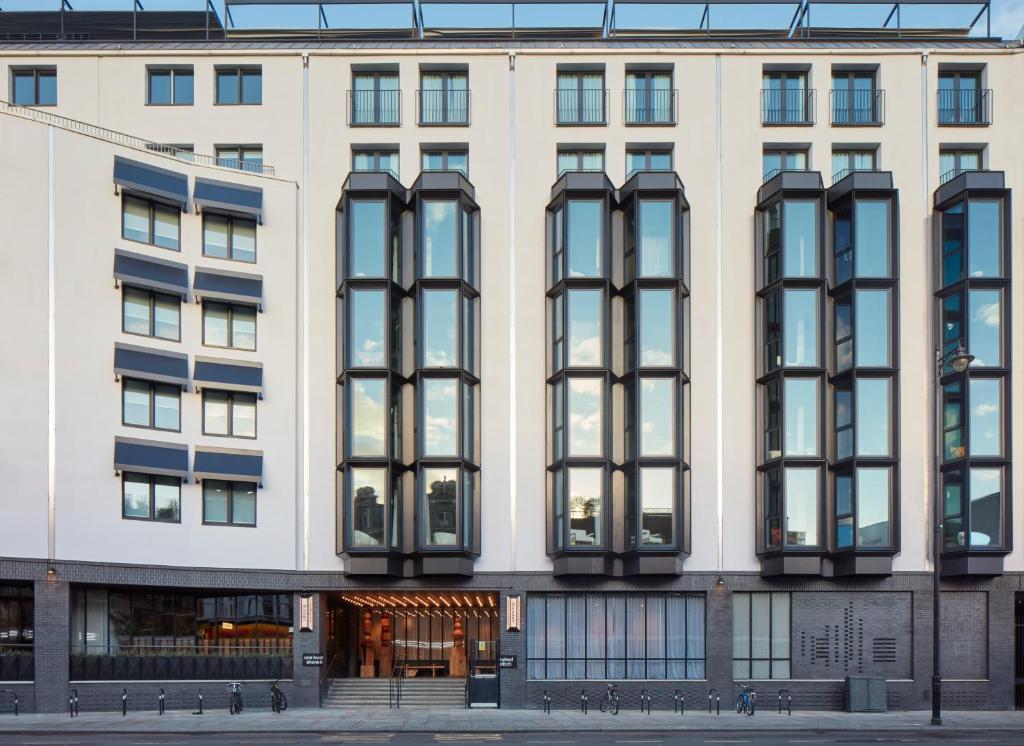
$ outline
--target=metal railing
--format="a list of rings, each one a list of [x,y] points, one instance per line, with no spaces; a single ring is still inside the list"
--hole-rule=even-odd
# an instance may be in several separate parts
[[[831,113],[831,123],[836,126],[881,126],[884,122],[884,90],[879,89],[859,90],[841,89],[830,89]]]
[[[939,178],[939,184],[945,184],[963,173],[987,171],[989,169],[975,168],[955,168],[941,174]]]
[[[406,675],[406,659],[403,657],[396,657],[391,668],[388,684],[389,708],[400,709],[404,679]],[[468,689],[466,696],[468,700]]]
[[[349,90],[347,94],[348,108],[348,125],[353,126],[401,126],[401,90]]]
[[[991,124],[991,109],[992,89],[939,89],[937,93],[938,115],[938,124],[944,126],[986,126]]]
[[[607,125],[608,89],[594,89],[562,88],[554,90],[555,119],[557,125]]]
[[[784,125],[797,126],[813,125],[815,121],[815,89],[804,89],[761,89],[761,100],[762,124],[772,126]]]
[[[848,168],[840,170],[833,175],[832,184],[834,185],[841,181],[852,173],[863,172],[876,172],[879,170],[875,167],[867,168],[857,168]]]
[[[627,89],[623,90],[623,101],[624,121],[626,125],[641,125],[662,126],[673,125],[677,124],[677,91],[664,89]]]
[[[331,657],[327,663],[322,669],[320,675],[318,683],[318,690],[319,704],[322,708],[324,702],[333,670],[341,651],[336,651]]]
[[[629,171],[626,175],[626,181],[628,181],[634,176],[639,173],[670,173],[674,172],[674,168],[637,168]]]
[[[418,89],[417,93],[417,123],[422,126],[468,126],[470,122],[470,91],[466,89],[432,90]]]
[[[776,168],[765,173],[763,177],[762,184],[766,183],[780,174],[787,172],[793,172],[804,173],[809,170],[805,168],[801,169],[797,168]]]
[[[133,149],[166,156],[198,165],[224,168],[223,159],[215,156],[199,154],[99,126],[65,117],[32,107],[20,106],[0,99],[0,114],[5,114],[54,126],[62,129]],[[272,176],[276,173],[274,167],[268,165],[246,164],[244,170],[267,176]]]

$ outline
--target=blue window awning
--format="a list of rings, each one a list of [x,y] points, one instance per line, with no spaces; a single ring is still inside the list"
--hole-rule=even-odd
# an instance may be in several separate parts
[[[193,200],[198,208],[257,220],[259,224],[263,222],[263,190],[257,187],[201,178],[196,178],[193,193]]]
[[[263,279],[261,275],[257,275],[204,268],[196,268],[193,280],[193,291],[198,298],[252,304],[263,310]]]
[[[169,476],[174,476],[188,480],[188,445],[123,437],[115,437],[114,456],[114,469],[119,472],[130,471]]]
[[[193,475],[196,481],[204,479],[217,479],[255,482],[262,487],[263,477],[263,451],[204,447],[196,447],[193,464]]]
[[[154,350],[127,344],[115,343],[114,372],[116,376],[124,376],[181,386],[183,390],[188,390],[188,354]]]
[[[177,205],[181,211],[188,212],[188,180],[186,175],[140,162],[127,159],[120,156],[115,156],[113,177],[114,183],[123,189]]]
[[[113,276],[115,280],[139,287],[178,295],[187,302],[189,293],[188,282],[188,269],[187,265],[116,249],[115,254]]]
[[[262,397],[263,389],[263,373],[262,364],[216,358],[196,357],[193,372],[193,380],[199,389],[214,389],[254,393]]]

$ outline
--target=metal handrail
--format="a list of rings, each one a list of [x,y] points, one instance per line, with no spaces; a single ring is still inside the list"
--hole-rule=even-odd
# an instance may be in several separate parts
[[[405,675],[407,670],[406,663],[406,658],[403,656],[394,659],[389,676],[388,684],[389,700],[389,708],[400,709]]]
[[[970,88],[966,89],[938,89],[937,94],[937,108],[938,124],[944,126],[983,126],[991,124],[991,109],[992,89]]]
[[[555,125],[602,126],[607,125],[608,119],[608,107],[609,93],[608,89],[555,88],[554,93]]]
[[[840,170],[833,175],[832,184],[834,185],[853,173],[864,172],[878,172],[878,168],[874,167],[868,168],[848,168]]]
[[[677,124],[678,118],[678,92],[674,89],[655,89],[651,90],[626,88],[623,92],[623,110],[624,124],[629,125],[667,126]]]
[[[323,668],[320,675],[318,686],[319,705],[322,707],[326,692],[326,682],[330,681],[330,676],[339,655],[341,651],[335,651],[327,663]]]
[[[401,89],[385,89],[381,90],[347,90],[348,113],[347,111],[348,126],[401,126],[402,120]]]
[[[761,93],[761,102],[762,124],[772,126],[784,125],[795,126],[815,125],[815,108],[816,90],[809,88],[785,89],[774,89],[762,88]]]
[[[830,90],[832,124],[838,126],[881,126],[884,122],[884,97],[885,91],[881,89],[856,89],[840,88]]]
[[[762,183],[763,185],[780,174],[786,172],[796,172],[805,173],[809,169],[780,168],[769,170],[764,176]]]
[[[198,165],[235,170],[243,170],[260,175],[269,176],[275,175],[274,166],[246,163],[234,168],[224,165],[225,159],[210,155],[198,154],[124,133],[55,114],[33,107],[17,105],[0,99],[0,113],[51,125],[62,129],[130,148]]]
[[[471,122],[471,92],[467,89],[417,89],[416,93],[417,101],[416,109],[417,113],[417,124],[421,126],[468,126]]]
[[[939,179],[939,184],[944,184],[962,174],[970,172],[979,172],[988,171],[988,169],[976,168],[964,169],[966,168],[954,168],[942,174]]]

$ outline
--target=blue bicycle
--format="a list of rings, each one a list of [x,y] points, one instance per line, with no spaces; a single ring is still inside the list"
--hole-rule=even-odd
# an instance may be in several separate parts
[[[756,703],[756,693],[753,687],[734,682],[734,685],[741,690],[736,700],[736,712],[739,714],[747,714],[749,717],[754,715]]]

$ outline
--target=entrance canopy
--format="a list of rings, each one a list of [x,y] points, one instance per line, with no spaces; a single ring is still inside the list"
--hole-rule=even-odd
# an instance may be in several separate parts
[[[497,594],[490,592],[467,591],[415,592],[372,591],[344,592],[341,599],[349,604],[374,611],[388,611],[418,613],[436,612],[440,615],[452,615],[456,613],[473,617],[498,617],[498,603]]]

